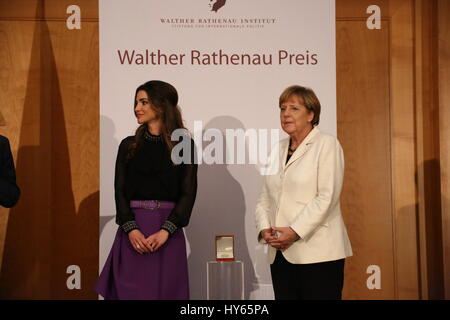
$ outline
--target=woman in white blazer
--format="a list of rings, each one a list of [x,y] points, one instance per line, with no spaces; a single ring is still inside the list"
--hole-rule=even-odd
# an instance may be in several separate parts
[[[299,86],[291,86],[284,90],[279,99],[281,127],[290,137],[282,140],[272,153],[270,171],[265,177],[263,188],[257,203],[255,215],[259,241],[268,245],[268,258],[270,265],[275,296],[276,300],[307,299],[341,299],[343,284],[345,258],[352,255],[352,250],[341,213],[339,200],[344,174],[344,161],[343,152],[339,142],[335,137],[321,132],[317,126],[320,118],[320,102],[311,89]]]

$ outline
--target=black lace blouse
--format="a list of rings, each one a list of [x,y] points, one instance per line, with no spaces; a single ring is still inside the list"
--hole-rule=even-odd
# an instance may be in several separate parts
[[[116,163],[115,174],[115,181],[116,223],[122,227],[126,233],[139,228],[135,221],[134,215],[130,207],[130,200],[149,200],[172,201],[177,204],[161,228],[172,234],[178,229],[188,225],[196,196],[197,186],[197,164],[194,163],[195,147],[191,138],[192,153],[191,162],[177,165],[172,164],[170,154],[166,145],[161,136],[156,136],[146,132],[143,141],[135,151],[132,157],[128,157],[130,144],[134,142],[134,136],[130,136],[122,140],[119,147]]]

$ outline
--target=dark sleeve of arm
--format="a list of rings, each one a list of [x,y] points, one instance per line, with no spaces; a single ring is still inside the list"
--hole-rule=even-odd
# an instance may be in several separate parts
[[[2,137],[0,144],[0,198],[0,205],[9,208],[13,207],[17,202],[19,198],[20,194],[20,190],[16,183],[16,176],[13,159],[10,148],[9,142],[6,138]]]
[[[161,228],[167,230],[171,235],[178,229],[188,225],[196,197],[197,189],[197,171],[198,167],[195,146],[193,142],[192,143],[191,151],[192,150],[191,162],[187,164],[182,164],[182,176],[180,188],[180,197],[175,207]]]
[[[134,229],[138,229],[133,212],[131,210],[130,206],[130,202],[126,195],[125,188],[126,175],[127,159],[128,148],[130,143],[132,142],[132,138],[126,138],[120,144],[117,156],[115,170],[115,178],[114,182],[115,192],[116,214],[116,223],[123,228],[123,230],[127,233]]]

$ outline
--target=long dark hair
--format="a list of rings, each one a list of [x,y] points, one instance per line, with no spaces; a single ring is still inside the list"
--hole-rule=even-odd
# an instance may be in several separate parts
[[[171,135],[174,130],[182,128],[185,129],[178,104],[178,94],[175,88],[171,84],[157,80],[152,80],[141,85],[136,89],[134,99],[134,109],[136,106],[136,97],[138,92],[142,90],[146,92],[150,102],[150,106],[155,112],[162,123],[161,132],[162,138],[166,145],[169,152],[170,153],[178,141],[171,141]],[[128,159],[134,156],[135,151],[143,141],[145,133],[148,127],[146,122],[138,127],[135,133],[135,139],[130,145],[128,155]]]

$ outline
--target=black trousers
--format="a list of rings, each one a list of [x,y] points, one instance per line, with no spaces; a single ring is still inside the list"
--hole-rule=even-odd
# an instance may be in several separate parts
[[[276,300],[341,300],[344,276],[344,269],[345,259],[309,264],[292,264],[285,259],[280,250],[278,250],[273,264],[271,264],[271,272],[274,291]]]

